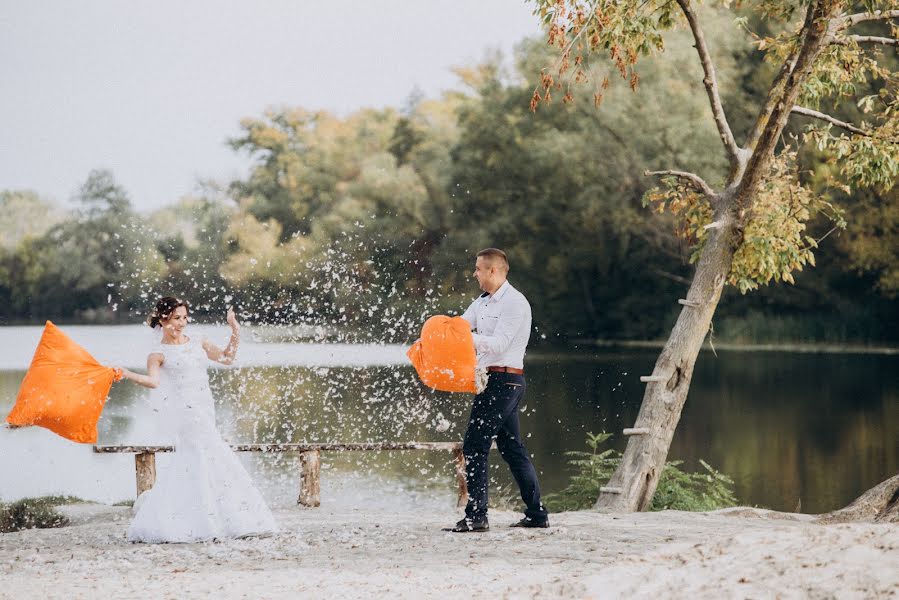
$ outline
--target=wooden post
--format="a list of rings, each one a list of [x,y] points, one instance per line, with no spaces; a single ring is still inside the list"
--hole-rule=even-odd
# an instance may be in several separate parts
[[[155,452],[140,452],[135,455],[136,482],[137,494],[139,496],[144,492],[152,488],[155,483],[156,477]]]
[[[298,504],[309,507],[320,507],[320,477],[321,471],[320,450],[315,449],[309,451],[301,452],[299,459],[300,473],[300,488],[298,500]]]
[[[468,494],[466,470],[466,461],[461,447],[453,448],[453,453],[456,477],[458,488],[457,507],[465,507],[468,502]]]

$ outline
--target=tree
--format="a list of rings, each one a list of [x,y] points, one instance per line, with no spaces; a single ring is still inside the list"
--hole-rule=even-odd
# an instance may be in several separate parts
[[[26,237],[20,242],[9,270],[12,279],[10,305],[12,314],[42,318],[79,314],[92,319],[102,307],[133,299],[119,296],[129,280],[150,275],[155,276],[162,270],[161,260],[139,218],[132,212],[126,191],[115,182],[113,175],[109,171],[96,170],[91,172],[75,197],[78,207],[71,217],[52,226],[39,237]]]
[[[652,500],[686,398],[696,360],[727,282],[746,292],[772,280],[792,282],[794,272],[813,262],[817,241],[806,233],[807,221],[819,214],[829,215],[838,227],[843,224],[839,209],[803,184],[797,161],[797,145],[810,142],[827,158],[834,186],[861,186],[884,192],[891,189],[899,172],[899,98],[896,93],[897,73],[888,68],[882,49],[897,46],[896,0],[855,2],[843,0],[760,0],[743,4],[766,17],[780,32],[754,40],[760,52],[780,67],[741,145],[731,127],[723,102],[714,60],[694,0],[535,0],[536,12],[548,26],[549,42],[558,49],[558,62],[544,73],[531,101],[532,110],[551,101],[553,92],[562,93],[565,104],[576,102],[571,85],[601,81],[594,89],[593,101],[598,106],[610,81],[591,68],[595,56],[608,53],[620,76],[635,90],[639,83],[637,57],[664,50],[663,31],[684,23],[691,31],[702,72],[702,81],[728,167],[711,179],[673,167],[648,173],[662,178],[662,187],[646,195],[646,202],[680,217],[682,231],[694,244],[695,271],[678,318],[652,372],[644,378],[648,388],[622,461],[595,504],[602,510],[646,510]],[[820,110],[823,104],[835,109],[849,99],[859,103],[867,119],[855,125]],[[810,126],[796,142],[785,143],[784,132],[791,117],[811,118],[825,126]],[[878,93],[857,99],[857,91],[873,79],[883,82]],[[860,34],[861,27],[889,25],[889,36]]]
[[[57,206],[40,198],[34,191],[7,190],[0,192],[0,251],[4,250],[9,251],[13,250],[22,240],[39,237],[58,222],[64,218],[64,212]]]
[[[59,221],[65,217],[63,211],[51,203],[45,201],[32,191],[7,190],[0,192],[0,308],[0,323],[21,316],[20,311],[28,306],[28,298],[23,296],[19,287],[23,282],[23,274],[34,257],[31,251],[35,241],[40,238]]]
[[[694,59],[687,36],[675,35],[669,41],[668,62],[648,64],[640,96],[627,98],[631,91],[612,88],[601,112],[583,103],[564,111],[545,111],[539,119],[529,118],[527,104],[532,92],[524,79],[548,59],[549,51],[536,41],[522,44],[515,55],[516,71],[507,74],[498,60],[458,72],[471,91],[459,112],[460,139],[453,152],[453,221],[442,254],[459,257],[483,247],[495,245],[511,253],[514,284],[531,293],[536,328],[554,338],[647,338],[661,336],[673,319],[670,297],[687,271],[683,245],[673,235],[670,215],[644,212],[640,201],[648,186],[642,172],[660,161],[679,161],[695,170],[712,170],[724,164],[723,159],[705,149],[718,138],[714,127],[706,123],[702,113],[706,105],[688,86],[678,84],[680,71]],[[650,132],[644,126],[663,110],[672,118]],[[713,39],[737,52],[725,29]],[[729,20],[716,19],[723,30]]]
[[[218,315],[228,303],[226,297],[230,296],[220,272],[226,256],[225,234],[235,209],[212,184],[208,183],[201,195],[184,197],[176,203],[158,210],[148,216],[147,229],[153,232],[157,251],[165,262],[165,275],[152,271],[144,275],[137,272],[121,288],[132,296],[144,294],[151,299],[165,295],[183,295],[189,298],[193,313],[208,311]],[[143,300],[139,309],[142,316],[147,312],[147,300]]]
[[[446,166],[454,123],[451,103],[412,101],[404,116],[393,110],[364,109],[345,118],[298,109],[268,112],[264,118],[243,121],[243,136],[232,141],[232,145],[251,154],[257,161],[247,180],[234,181],[230,189],[240,200],[240,209],[228,231],[229,254],[221,272],[229,283],[252,288],[257,296],[267,298],[268,312],[301,319],[327,315],[328,324],[358,326],[360,330],[379,331],[372,323],[389,317],[371,309],[374,302],[365,295],[377,292],[397,302],[430,303],[431,252],[444,236],[448,211],[446,199]],[[406,339],[393,328],[398,339]]]

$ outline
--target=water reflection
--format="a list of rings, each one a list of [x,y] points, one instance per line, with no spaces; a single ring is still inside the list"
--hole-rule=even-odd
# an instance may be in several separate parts
[[[783,510],[820,512],[846,505],[855,495],[899,471],[899,387],[896,377],[899,357],[771,354],[727,352],[701,355],[682,419],[672,445],[671,457],[684,460],[688,468],[696,468],[700,457],[735,479],[740,502]],[[469,396],[434,393],[417,384],[411,367],[314,368],[290,366],[211,371],[221,431],[231,442],[460,441],[470,405]],[[656,353],[640,352],[532,356],[527,362],[529,390],[521,414],[523,431],[546,493],[561,489],[569,478],[564,452],[584,449],[585,433],[633,427],[643,392],[638,375],[650,373]],[[424,502],[451,506],[455,494],[449,453],[405,452],[324,454],[323,501],[370,506],[419,505]],[[41,462],[40,476],[67,486],[66,477],[88,468],[93,487],[110,490],[94,496],[106,500],[133,495],[133,473],[129,457],[92,456],[46,432],[31,432],[27,456],[23,452],[25,432],[0,431],[0,498],[24,495],[21,471]],[[165,435],[152,429],[152,410],[139,387],[117,384],[100,422],[100,443],[150,442]],[[240,455],[274,504],[287,505],[295,501],[298,486],[295,455]],[[8,413],[24,371],[0,371],[0,415]],[[512,481],[496,453],[491,466],[498,485],[509,487]],[[51,466],[67,453],[84,461]],[[450,422],[449,430],[439,431],[443,418]],[[625,440],[618,436],[613,443],[622,450]],[[107,466],[94,471],[97,459]]]

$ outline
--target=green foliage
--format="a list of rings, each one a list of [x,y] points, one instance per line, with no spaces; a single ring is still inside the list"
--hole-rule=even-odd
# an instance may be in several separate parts
[[[595,54],[608,55],[622,79],[627,80],[631,89],[636,89],[640,79],[635,69],[638,57],[662,50],[664,46],[662,32],[674,25],[677,6],[672,2],[637,0],[598,0],[588,3],[575,0],[536,0],[535,12],[547,26],[549,44],[559,49],[559,58],[554,67],[543,72],[539,91],[535,89],[530,108],[535,111],[539,103],[551,104],[553,91],[564,91],[563,102],[573,104],[574,98],[570,90],[571,82],[584,83],[593,80],[594,102],[598,107],[609,84],[609,78],[593,79],[588,75],[591,57]]]
[[[448,214],[446,165],[455,127],[452,99],[442,102],[415,101],[404,116],[393,110],[363,110],[344,119],[323,112],[308,113],[299,109],[267,113],[264,118],[243,121],[244,135],[232,141],[233,147],[249,152],[257,161],[248,179],[234,182],[230,190],[240,198],[240,212],[234,215],[225,236],[228,250],[220,271],[227,283],[273,299],[274,303],[288,308],[280,316],[297,321],[313,314],[336,325],[349,324],[359,331],[375,331],[370,294],[395,295],[397,303],[424,303],[434,288],[427,281],[433,275],[432,253],[445,235]],[[404,340],[411,331],[396,332]]]
[[[732,479],[714,469],[706,461],[700,460],[703,471],[691,473],[686,473],[680,470],[681,461],[668,461],[663,470],[649,510],[656,511],[664,510],[707,511],[734,506],[738,503],[733,490],[734,483]]]
[[[22,238],[12,253],[0,257],[0,280],[0,297],[5,296],[11,314],[39,315],[41,319],[89,312],[105,305],[110,297],[110,284],[123,283],[134,270],[157,273],[162,269],[161,259],[135,222],[140,221],[132,211],[126,193],[107,171],[93,171],[75,197],[78,207],[74,213],[45,230],[42,235],[29,235]]]
[[[897,76],[895,55],[883,51],[877,42],[857,35],[859,23],[884,28],[895,38],[899,28],[890,19],[868,18],[862,13],[895,8],[895,1],[867,0],[863,2],[821,3],[818,19],[826,19],[827,42],[815,57],[810,74],[801,76],[798,103],[805,109],[839,109],[845,100],[855,101],[864,118],[856,126],[819,112],[815,118],[843,128],[835,136],[830,127],[810,126],[793,141],[748,167],[764,169],[764,184],[753,188],[753,197],[741,198],[737,216],[742,234],[728,282],[744,293],[773,281],[795,282],[794,273],[815,262],[813,252],[819,240],[807,233],[808,226],[820,216],[831,220],[835,229],[845,229],[844,210],[827,197],[834,188],[848,193],[858,185],[889,194],[899,176],[899,120],[896,90]],[[698,50],[709,72],[717,62],[720,74],[723,52],[705,53],[704,33],[715,16],[743,8],[729,27],[749,33],[744,43],[754,45],[765,61],[777,67],[795,64],[791,58],[804,42],[805,13],[819,4],[765,0],[736,4],[719,1],[717,10],[700,10],[698,2],[666,2],[662,0],[533,0],[536,14],[547,24],[547,41],[555,50],[551,67],[540,68],[540,81],[531,101],[531,110],[551,102],[552,91],[565,92],[564,101],[570,105],[577,99],[571,87],[592,86],[595,106],[600,106],[609,80],[591,75],[591,58],[607,58],[634,90],[640,79],[635,70],[638,56],[664,50],[663,30],[688,24],[695,33]],[[675,215],[679,234],[691,247],[691,263],[701,255],[713,212],[712,203],[731,192],[706,195],[672,177],[645,196],[645,203]],[[816,159],[829,166],[830,176],[816,189],[802,181],[798,147],[812,145],[817,151]],[[771,113],[761,98],[767,96],[776,101],[785,80],[777,80],[756,99],[759,106],[745,105],[763,127]],[[766,35],[752,32],[749,15],[753,12],[766,18]],[[729,190],[740,189],[742,170],[731,167],[725,183]],[[745,152],[754,152],[757,138],[748,140]],[[724,109],[719,108],[716,118],[725,123]]]
[[[796,152],[785,151],[773,159],[770,172],[761,185],[752,209],[753,216],[747,220],[742,242],[735,253],[728,282],[744,293],[774,281],[795,283],[794,273],[802,270],[807,265],[815,266],[815,252],[819,241],[807,233],[808,223],[814,220],[828,219],[834,229],[845,229],[847,224],[842,209],[801,183],[796,172]],[[686,187],[681,179],[670,177],[663,180],[664,187],[649,191],[644,197],[644,205],[651,205],[657,210],[675,215],[678,221],[678,235],[688,241],[693,249],[689,262],[695,263],[701,254],[713,213],[709,198]]]
[[[736,315],[720,316],[714,320],[714,342],[741,344],[792,344],[799,343],[840,345],[849,340],[876,340],[884,325],[877,312],[869,308],[853,307],[838,312],[829,307],[801,310],[796,307],[780,306],[784,314],[770,315],[768,310],[757,308],[742,311]],[[773,298],[758,298],[763,303],[772,302]]]
[[[436,99],[413,98],[404,109],[364,110],[344,116],[287,107],[244,120],[231,146],[254,160],[249,174],[220,189],[213,187],[147,215],[137,214],[109,172],[91,172],[77,198],[77,209],[66,212],[30,192],[5,192],[0,203],[0,322],[65,318],[91,322],[144,316],[154,296],[169,293],[189,297],[198,317],[237,304],[248,321],[329,325],[370,340],[409,342],[430,313],[459,311],[478,291],[469,275],[474,251],[487,246],[504,247],[512,259],[511,281],[531,299],[537,340],[583,338],[648,339],[665,335],[679,308],[674,302],[689,279],[713,214],[708,200],[678,179],[665,179],[655,192],[645,170],[676,168],[701,173],[713,188],[721,189],[728,168],[709,109],[692,37],[675,3],[600,1],[607,40],[588,53],[595,14],[583,33],[557,31],[556,46],[525,40],[510,61],[496,55],[456,72],[465,88]],[[896,156],[885,141],[895,136],[895,80],[871,73],[869,47],[861,55],[850,45],[829,50],[819,81],[810,88],[825,105],[831,88],[848,92],[835,115],[873,134],[859,137],[797,119],[761,188],[734,262],[731,284],[752,294],[731,296],[718,313],[740,335],[767,335],[758,323],[773,316],[771,337],[795,331],[830,339],[834,330],[854,341],[899,339],[893,299],[899,288],[895,236],[899,200],[894,187]],[[734,132],[741,136],[752,127],[805,3],[752,2],[749,10],[734,12],[727,2],[696,4]],[[567,107],[530,114],[534,76],[554,63],[552,96],[571,95]],[[538,2],[548,23],[563,5],[573,19],[588,19],[586,2]],[[832,327],[858,312],[868,315],[851,322],[885,322],[883,329]],[[623,66],[629,84],[639,68],[639,93],[618,84]],[[869,76],[840,73],[843,58]],[[565,71],[557,44],[572,42]],[[664,61],[639,58],[664,49]],[[876,57],[882,68],[894,70],[886,55]],[[778,281],[796,282],[795,287],[761,285]],[[597,89],[603,101],[600,111],[592,106]],[[566,85],[580,71],[583,85]]]
[[[68,518],[56,511],[54,506],[76,502],[79,500],[71,497],[49,496],[51,497],[29,498],[10,503],[0,503],[0,533],[4,533],[36,528],[54,528],[66,526],[69,522]]]
[[[600,446],[611,438],[612,434],[602,432],[595,434],[588,432],[586,442],[591,451],[568,451],[565,455],[570,457],[568,463],[575,471],[568,486],[558,493],[546,495],[545,502],[551,512],[582,510],[592,507],[599,495],[599,488],[609,480],[620,462],[621,454],[613,449],[600,450]]]
[[[39,238],[64,217],[63,211],[54,205],[43,200],[35,192],[18,190],[0,192],[0,251],[14,251],[18,245],[30,239]]]
[[[851,213],[846,234],[841,241],[847,253],[850,267],[859,273],[874,278],[875,286],[884,297],[895,299],[899,294],[899,187],[881,196],[870,194],[856,194],[850,209]]]
[[[700,461],[703,471],[694,473],[685,473],[680,469],[681,461],[670,461],[665,464],[649,510],[654,511],[668,510],[707,511],[733,506],[737,503],[733,490],[734,481],[717,471],[704,461]],[[547,507],[553,512],[588,509],[594,505],[599,494],[599,489],[608,482],[621,460],[621,453],[613,449],[600,450],[600,446],[611,438],[612,434],[602,432],[598,434],[587,433],[587,445],[591,451],[571,451],[566,453],[570,458],[568,462],[575,472],[572,476],[569,485],[559,493],[548,495],[545,500]]]

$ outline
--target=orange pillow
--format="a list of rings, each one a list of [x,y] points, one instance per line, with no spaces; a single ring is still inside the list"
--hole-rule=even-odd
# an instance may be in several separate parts
[[[37,425],[47,428],[61,436],[76,442],[93,443],[97,441],[97,423],[113,382],[121,379],[121,370],[102,366],[83,348],[69,338],[51,322],[47,321],[39,344],[18,393],[15,406],[7,418],[7,422],[15,426]]]
[[[431,388],[443,391],[477,393],[476,376],[477,359],[470,324],[461,317],[435,316],[428,319],[423,326],[420,339],[408,350],[407,354],[423,383]]]

